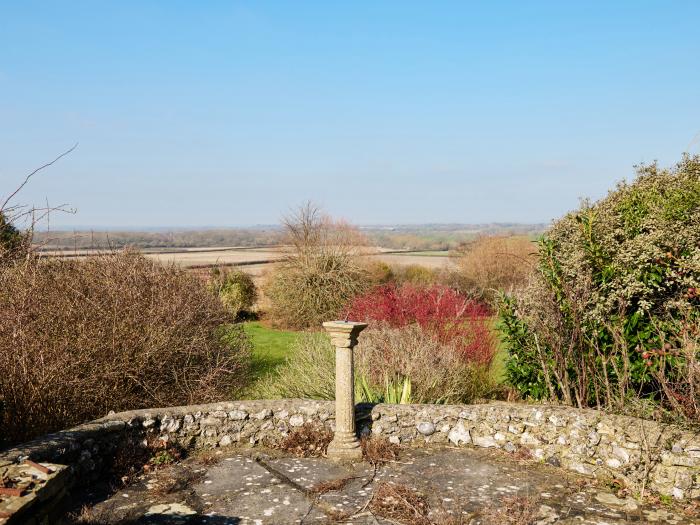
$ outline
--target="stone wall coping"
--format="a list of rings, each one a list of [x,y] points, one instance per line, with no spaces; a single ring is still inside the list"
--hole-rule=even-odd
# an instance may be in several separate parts
[[[332,401],[320,401],[304,399],[283,399],[279,400],[268,400],[232,401],[158,408],[148,408],[111,413],[101,418],[64,430],[42,436],[18,445],[0,451],[0,465],[9,462],[16,462],[26,458],[36,460],[55,456],[56,451],[63,449],[67,450],[75,446],[75,443],[100,436],[106,433],[119,432],[125,428],[127,422],[167,416],[179,417],[200,412],[204,414],[219,411],[230,411],[242,409],[249,411],[270,409],[274,412],[284,410],[293,411],[302,406],[324,406],[332,413],[334,405]]]
[[[224,401],[212,403],[158,408],[148,408],[118,412],[68,429],[46,435],[10,448],[0,451],[0,462],[15,462],[26,457],[32,459],[50,457],[56,449],[69,448],[77,441],[82,441],[102,434],[121,431],[129,420],[159,419],[165,416],[179,417],[198,413],[207,414],[211,412],[241,410],[251,413],[267,409],[277,412],[285,410],[291,414],[298,412],[301,407],[312,407],[326,411],[333,419],[334,401],[292,398],[288,399]],[[606,413],[592,409],[581,409],[560,405],[502,402],[493,401],[489,403],[465,405],[411,404],[404,405],[392,404],[358,404],[358,420],[369,417],[368,411],[377,414],[389,411],[395,414],[415,414],[419,418],[423,413],[425,418],[439,416],[458,418],[473,413],[489,412],[495,416],[507,409],[509,415],[516,414],[524,419],[556,415],[613,421],[623,429],[632,426],[643,427],[653,434],[675,426],[629,416]],[[700,447],[700,431],[695,432],[676,427],[685,440],[695,438]]]

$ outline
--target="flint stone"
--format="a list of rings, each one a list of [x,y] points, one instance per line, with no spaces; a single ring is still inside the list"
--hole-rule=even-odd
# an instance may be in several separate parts
[[[569,468],[581,474],[588,476],[593,476],[594,472],[592,468],[585,464],[578,462],[574,462],[570,464]]]
[[[160,432],[176,432],[180,427],[180,420],[173,417],[169,415],[167,415],[161,419]]]
[[[619,468],[622,464],[620,460],[616,458],[609,458],[611,459],[607,459],[605,463],[608,467],[613,468]]]
[[[301,406],[300,408],[299,406],[299,411],[303,414],[308,416],[312,416],[316,414],[318,410],[316,407],[310,406]]]
[[[523,432],[525,427],[523,424],[512,424],[508,426],[508,432],[509,432],[513,434],[519,434]]]
[[[471,436],[469,431],[464,425],[461,421],[448,433],[448,438],[453,444],[458,445],[463,443],[467,444],[471,443]]]
[[[491,448],[499,446],[495,439],[491,436],[473,436],[472,441],[474,445],[485,448]]]
[[[561,427],[565,426],[565,422],[564,418],[561,417],[556,415],[552,415],[547,419],[556,427]]]
[[[238,421],[247,419],[249,415],[248,412],[241,410],[234,410],[228,413],[228,417],[232,420],[238,420]]]
[[[435,431],[435,426],[433,423],[429,422],[421,422],[416,425],[418,432],[426,436],[429,436],[436,432]]]
[[[527,432],[526,432],[521,435],[520,442],[523,445],[527,445],[534,446],[539,445],[542,443],[540,439],[534,436]]]
[[[255,414],[254,417],[259,420],[263,420],[271,418],[273,414],[272,410],[268,409],[265,409]]]
[[[614,456],[624,463],[628,463],[630,458],[629,453],[624,448],[618,447],[613,447],[612,452],[613,456]]]
[[[561,463],[559,459],[556,455],[552,455],[554,456],[551,456],[546,459],[546,463],[552,466],[556,467],[560,467]]]

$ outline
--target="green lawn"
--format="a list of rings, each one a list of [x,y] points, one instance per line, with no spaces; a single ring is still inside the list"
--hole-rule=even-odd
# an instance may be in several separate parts
[[[492,328],[496,336],[496,352],[491,365],[491,376],[496,382],[501,383],[505,381],[506,377],[506,361],[508,357],[508,352],[504,342],[502,341],[500,332],[498,330],[498,317],[494,316],[492,323]]]
[[[278,330],[267,327],[256,321],[244,323],[244,329],[250,338],[253,346],[252,359],[252,371],[254,379],[256,380],[272,372],[276,368],[282,364],[289,355],[292,344],[300,333],[290,331]]]

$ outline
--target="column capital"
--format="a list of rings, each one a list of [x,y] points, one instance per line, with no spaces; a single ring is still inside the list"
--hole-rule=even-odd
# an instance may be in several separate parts
[[[366,323],[346,321],[329,321],[323,323],[323,328],[330,334],[333,345],[338,348],[353,348],[357,342],[358,335],[368,326]]]

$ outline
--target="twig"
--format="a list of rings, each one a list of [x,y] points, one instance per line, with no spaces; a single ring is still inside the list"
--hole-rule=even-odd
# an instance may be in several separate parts
[[[55,158],[51,161],[37,168],[27,175],[22,183],[8,196],[0,207],[0,211],[3,211],[12,198],[24,187],[35,174],[44,169],[52,165],[56,162],[70,153],[77,148],[78,144],[77,141],[73,146]]]

